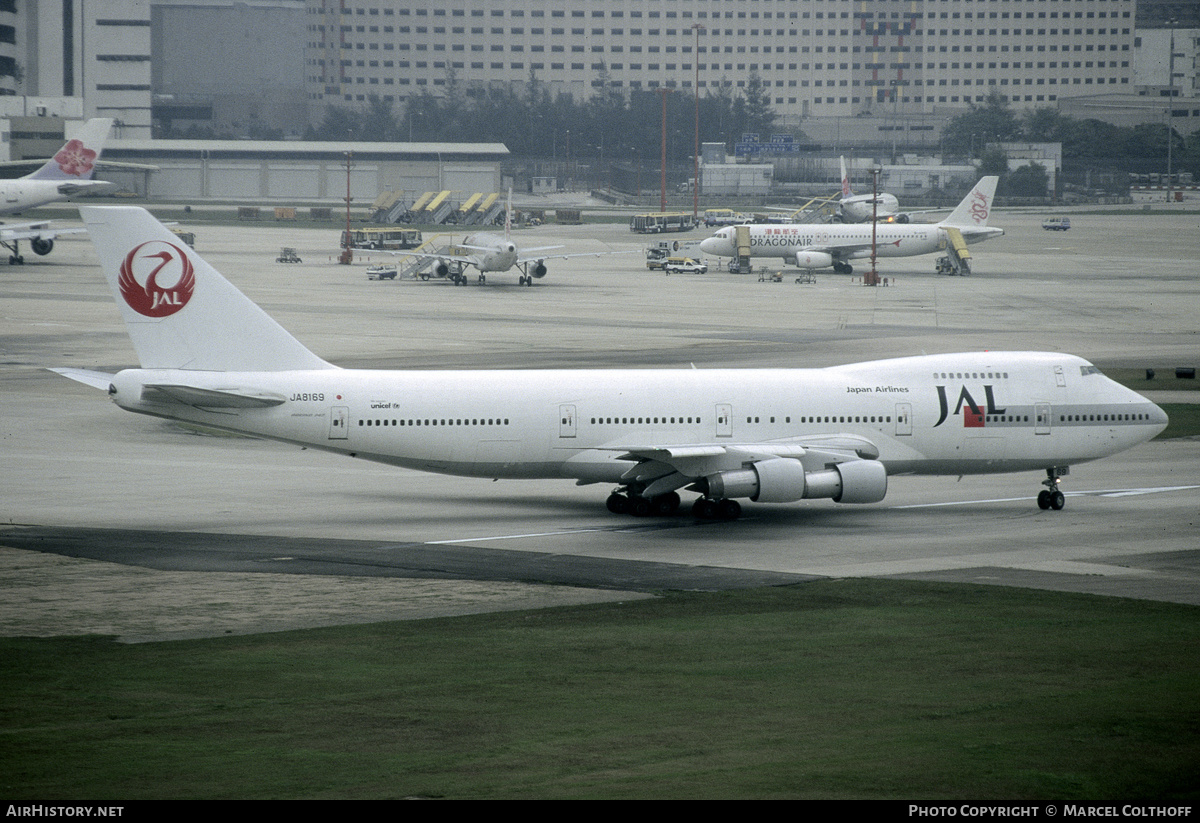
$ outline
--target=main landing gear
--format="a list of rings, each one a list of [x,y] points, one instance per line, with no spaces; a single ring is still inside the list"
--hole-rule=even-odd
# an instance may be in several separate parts
[[[636,517],[665,516],[675,515],[681,505],[681,499],[678,493],[672,491],[652,498],[648,498],[625,491],[616,491],[609,496],[606,502],[608,510],[615,514],[630,514]],[[737,520],[741,514],[741,506],[737,501],[730,499],[714,499],[702,497],[696,500],[692,508],[692,514],[695,518],[703,520]]]
[[[1039,508],[1043,510],[1060,510],[1064,508],[1065,502],[1065,496],[1059,488],[1060,478],[1069,474],[1069,467],[1054,467],[1046,469],[1047,479],[1042,482],[1047,488],[1039,493],[1037,499]]]

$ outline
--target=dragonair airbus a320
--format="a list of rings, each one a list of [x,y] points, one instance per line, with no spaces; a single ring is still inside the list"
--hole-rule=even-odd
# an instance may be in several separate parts
[[[983,177],[947,218],[936,224],[895,223],[861,224],[769,224],[725,227],[700,243],[701,250],[708,254],[727,257],[740,256],[781,258],[784,263],[807,269],[833,268],[836,273],[852,274],[851,260],[870,258],[873,242],[879,258],[906,257],[945,251],[949,248],[979,243],[1004,234],[1003,229],[988,225],[998,177]]]
[[[1117,454],[1162,432],[1168,418],[1157,405],[1107,378],[1086,360],[1065,353],[997,352],[931,355],[814,369],[652,369],[485,371],[374,371],[337,368],[308,350],[153,217],[136,206],[80,208],[142,366],[114,374],[71,368],[55,371],[107,392],[116,405],[129,411],[327,450],[362,459],[444,474],[492,478],[559,478],[614,487],[606,501],[611,512],[664,515],[678,510],[681,490],[695,492],[694,515],[704,518],[736,518],[743,500],[779,504],[814,498],[868,504],[883,500],[891,477],[908,474],[951,475],[1026,472],[1046,473],[1038,504],[1049,510],[1064,506],[1058,481],[1073,465]]]

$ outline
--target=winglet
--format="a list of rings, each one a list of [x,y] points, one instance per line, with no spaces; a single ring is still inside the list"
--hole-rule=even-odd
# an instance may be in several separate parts
[[[68,140],[58,152],[40,168],[24,178],[32,180],[67,181],[80,181],[91,180],[113,123],[112,118],[96,118],[87,121],[74,137]]]
[[[312,353],[142,207],[80,206],[80,210],[143,369],[185,369],[215,371],[279,371],[335,368]]]
[[[984,176],[974,187],[947,218],[938,225],[964,228],[987,227],[999,176]]]

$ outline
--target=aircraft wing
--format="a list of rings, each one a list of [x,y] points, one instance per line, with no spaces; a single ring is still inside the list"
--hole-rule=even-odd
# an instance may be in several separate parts
[[[622,452],[617,458],[635,463],[621,478],[622,482],[646,483],[643,496],[652,497],[681,488],[698,479],[719,472],[735,470],[757,462],[778,458],[789,458],[799,460],[808,471],[820,470],[831,464],[861,459],[878,459],[879,448],[868,439],[854,434],[832,433],[758,443],[725,443],[611,446],[604,450]]]
[[[549,259],[563,259],[585,257],[596,257],[608,255],[619,254],[633,253],[638,250],[614,250],[594,252],[577,253],[548,255],[536,254],[530,254],[530,252],[535,252],[539,249],[529,249],[523,251],[517,261],[520,264],[537,261],[543,261]],[[547,247],[550,248],[561,248],[559,247]]]
[[[411,256],[432,259],[453,261],[478,266],[478,257],[466,255],[442,254],[405,250],[392,250],[382,249],[373,251],[389,254],[395,256]]]
[[[36,238],[51,239],[61,235],[86,233],[87,229],[83,226],[73,227],[51,228],[52,221],[41,221],[36,222],[13,224],[0,224],[0,241],[8,242]]]

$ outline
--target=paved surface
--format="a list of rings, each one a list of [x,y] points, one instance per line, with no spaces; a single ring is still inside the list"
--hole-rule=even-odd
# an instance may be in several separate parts
[[[1200,441],[1153,442],[1111,459],[1073,468],[1064,512],[1040,512],[1033,501],[1042,477],[1034,473],[984,478],[894,478],[883,504],[845,508],[826,501],[776,507],[748,505],[737,523],[618,519],[603,509],[607,487],[576,487],[568,481],[493,482],[421,474],[266,442],[204,436],[118,410],[100,393],[42,370],[50,365],[116,369],[137,364],[87,240],[63,238],[50,256],[0,268],[0,519],[0,633],[23,634],[100,631],[134,639],[165,638],[623,598],[666,588],[722,588],[798,581],[817,576],[893,576],[972,581],[1200,603]],[[821,273],[815,285],[759,283],[756,276],[647,273],[639,253],[551,262],[548,277],[532,286],[367,281],[365,257],[348,267],[332,264],[338,231],[281,226],[196,227],[198,251],[319,355],[343,366],[401,368],[820,366],[873,358],[974,349],[1038,349],[1074,352],[1106,368],[1155,369],[1159,403],[1200,397],[1169,376],[1177,366],[1198,366],[1200,219],[1185,215],[1112,216],[1081,211],[1068,234],[1042,232],[1040,213],[998,215],[1008,236],[975,248],[975,274],[965,279],[934,275],[932,257],[886,262],[890,288],[863,288],[850,277]],[[616,224],[522,230],[519,244],[568,246],[564,251],[642,249],[646,241]],[[304,264],[275,264],[280,246],[296,246]]]

